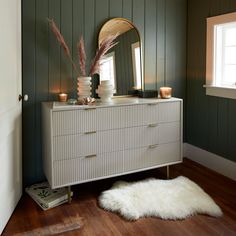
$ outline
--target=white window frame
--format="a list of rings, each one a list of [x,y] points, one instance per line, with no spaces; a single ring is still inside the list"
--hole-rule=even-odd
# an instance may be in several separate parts
[[[230,86],[220,85],[216,84],[215,77],[215,58],[214,54],[216,45],[215,38],[215,29],[217,25],[236,22],[236,12],[233,13],[225,14],[217,16],[207,18],[207,32],[206,53],[206,85],[203,86],[206,88],[206,94],[212,96],[224,97],[227,98],[236,99],[236,86]]]

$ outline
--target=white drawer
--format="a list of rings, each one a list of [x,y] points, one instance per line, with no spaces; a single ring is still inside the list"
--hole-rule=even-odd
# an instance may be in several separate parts
[[[103,108],[89,109],[88,110],[84,109],[68,111],[61,111],[53,112],[52,116],[53,136],[66,135],[81,133],[96,130],[96,131],[103,130],[107,130],[128,127],[139,126],[143,124],[144,122],[143,116],[146,105],[133,105],[131,106],[124,106]]]
[[[64,185],[70,185],[82,182],[86,182],[95,179],[115,174],[122,173],[124,168],[123,157],[123,151],[119,152],[116,152],[103,154],[88,158],[78,158],[69,160],[55,161],[53,164],[53,189]]]
[[[124,171],[130,171],[144,168],[153,167],[164,164],[181,161],[181,147],[180,142],[174,142],[176,143],[163,144],[155,146],[141,148],[137,149],[127,150],[124,153]]]
[[[154,103],[138,105],[122,106],[113,107],[97,108],[84,109],[65,111],[57,111],[52,113],[52,135],[54,136],[75,134],[82,133],[95,130],[97,131],[102,130],[106,130],[147,125],[151,123],[160,123],[169,122],[180,121],[180,102],[170,102],[166,103]]]
[[[146,147],[150,145],[161,144],[172,142],[176,142],[180,140],[180,122],[172,122],[170,123],[160,123],[162,124],[154,123],[149,123],[151,124],[145,126],[128,128],[124,129],[124,149],[132,149],[142,147]]]
[[[96,132],[94,131],[80,134],[70,135],[59,136],[53,137],[53,156],[54,156],[53,160],[60,160],[73,159],[73,158],[102,153],[123,150],[123,129],[115,129],[117,130],[101,131]]]

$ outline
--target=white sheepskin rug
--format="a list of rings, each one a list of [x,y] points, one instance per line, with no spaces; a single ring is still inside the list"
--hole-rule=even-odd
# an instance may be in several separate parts
[[[120,215],[129,220],[136,220],[141,217],[149,217],[147,216],[159,217],[163,219],[173,219],[171,220],[184,219],[198,213],[203,214],[207,214],[211,216],[218,217],[222,215],[222,211],[209,195],[204,192],[199,186],[187,178],[182,176],[177,177],[177,178],[169,180],[161,180],[152,178],[137,182],[130,183],[122,181],[119,181],[114,184],[111,189],[101,193],[98,200],[100,207],[106,210],[119,213]]]

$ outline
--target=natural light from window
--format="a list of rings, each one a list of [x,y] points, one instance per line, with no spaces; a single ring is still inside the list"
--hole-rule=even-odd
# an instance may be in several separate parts
[[[216,36],[215,43],[216,41],[215,48],[215,81],[217,85],[230,86],[235,86],[236,80],[236,22],[235,22],[233,23],[232,23],[220,25],[215,26],[215,38]]]
[[[115,71],[115,52],[112,52],[107,54],[102,58],[101,62],[100,71],[100,81],[106,80],[110,80],[112,84],[114,89],[116,90]]]
[[[216,96],[228,98],[236,99],[236,12],[207,18],[207,31],[206,54],[206,94],[212,96]]]

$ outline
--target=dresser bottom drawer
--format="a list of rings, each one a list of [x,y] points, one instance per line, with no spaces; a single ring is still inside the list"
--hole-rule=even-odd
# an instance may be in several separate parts
[[[53,166],[53,179],[52,188],[71,185],[83,182],[86,182],[98,179],[104,178],[115,175],[121,175],[131,171],[140,170],[147,168],[158,167],[158,165],[169,164],[176,162],[181,161],[181,147],[180,142],[176,142],[172,143],[157,145],[158,146],[152,145],[149,147],[140,148],[108,153],[100,154],[96,156],[86,157],[79,157],[74,159],[66,160],[54,161]]]

